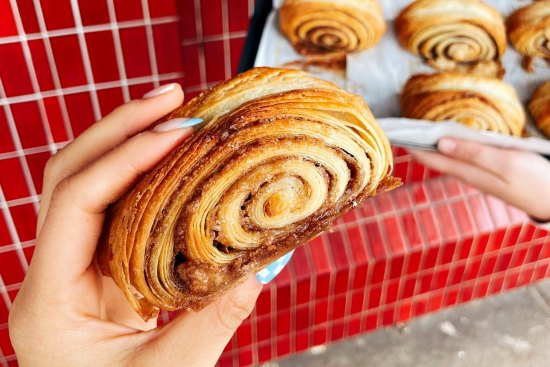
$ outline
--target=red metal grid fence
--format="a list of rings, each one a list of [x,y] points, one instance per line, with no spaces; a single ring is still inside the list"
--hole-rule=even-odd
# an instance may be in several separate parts
[[[34,249],[35,223],[42,187],[42,173],[47,159],[76,136],[115,107],[161,84],[175,81],[182,84],[188,98],[236,73],[254,4],[254,0],[55,0],[0,0],[0,366],[10,366],[18,364],[8,337],[7,321],[9,309],[26,271]],[[547,232],[532,225],[523,213],[454,180],[440,176],[411,161],[406,152],[397,149],[394,172],[408,183],[403,188],[373,199],[335,223],[333,230],[297,250],[289,266],[269,285],[265,286],[252,315],[240,328],[220,359],[222,366],[255,364],[380,327],[400,323],[422,314],[550,277],[550,238]],[[161,314],[165,322],[171,315]]]

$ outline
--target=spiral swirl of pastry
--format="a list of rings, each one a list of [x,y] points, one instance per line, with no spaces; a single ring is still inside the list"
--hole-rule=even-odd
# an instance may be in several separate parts
[[[367,49],[378,43],[386,28],[382,10],[378,0],[285,0],[279,14],[281,31],[289,40],[298,53],[305,54],[318,54],[334,52],[352,52]]]
[[[403,47],[426,60],[431,66],[444,71],[471,72],[478,75],[502,77],[504,71],[501,65],[500,60],[506,48],[506,35],[504,22],[500,14],[494,9],[478,0],[419,0],[412,3],[401,12],[395,23],[398,40]]]
[[[411,118],[424,119],[436,121],[451,120],[459,122],[476,129],[497,132],[508,135],[521,136],[526,119],[524,110],[513,87],[498,79],[448,72],[435,74],[422,74],[411,77],[407,82],[403,90],[401,98],[402,115]]]
[[[550,62],[550,0],[540,0],[519,9],[509,16],[507,20],[507,31],[509,40],[512,45],[524,58],[524,68],[528,71],[533,71],[532,62],[534,58],[543,58]]]
[[[548,137],[550,137],[550,80],[540,86],[534,93],[531,98],[528,107],[529,111],[533,117],[538,128]]]
[[[140,315],[147,320],[160,309],[199,309],[281,256],[326,230],[334,220],[378,192],[393,188],[398,182],[391,177],[392,155],[388,141],[363,101],[331,84],[295,70],[258,68],[244,73],[201,94],[165,118],[199,116],[206,124],[149,173],[143,176],[137,184],[110,212],[98,256],[103,272],[111,275]]]

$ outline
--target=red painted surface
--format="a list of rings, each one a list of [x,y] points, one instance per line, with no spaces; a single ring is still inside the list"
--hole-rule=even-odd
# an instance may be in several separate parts
[[[260,295],[255,309],[226,348],[219,363],[223,366],[256,364],[381,327],[403,322],[430,312],[531,283],[550,276],[550,238],[547,232],[533,226],[522,213],[457,182],[412,162],[405,150],[395,149],[395,173],[407,183],[403,188],[375,198],[336,222],[332,231],[297,250],[289,266]],[[182,82],[188,99],[206,88],[235,74],[253,8],[253,0],[218,0],[111,1],[79,1],[80,9],[72,9],[70,1],[41,0],[41,9],[35,9],[32,0],[16,2],[0,2],[0,249],[0,364],[16,365],[16,359],[8,338],[7,319],[10,306],[19,288],[34,249],[35,221],[44,166],[49,156],[119,104],[142,95],[155,86],[173,81]],[[167,320],[173,315],[162,315],[161,320]]]

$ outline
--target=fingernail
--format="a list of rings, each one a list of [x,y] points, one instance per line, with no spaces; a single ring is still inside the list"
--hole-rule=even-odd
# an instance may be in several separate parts
[[[267,284],[273,280],[283,269],[288,263],[293,255],[294,251],[288,253],[272,263],[262,270],[257,273],[256,276],[257,280],[262,284]]]
[[[177,83],[173,83],[165,85],[164,85],[154,89],[150,91],[143,95],[142,99],[145,99],[155,97],[168,92],[172,90],[176,87]]]
[[[438,150],[443,153],[449,154],[454,152],[456,148],[456,143],[454,140],[443,138],[438,143]]]
[[[156,132],[165,132],[177,129],[188,127],[193,127],[195,131],[199,124],[200,124],[204,121],[199,118],[177,118],[165,122],[154,127],[152,130]]]

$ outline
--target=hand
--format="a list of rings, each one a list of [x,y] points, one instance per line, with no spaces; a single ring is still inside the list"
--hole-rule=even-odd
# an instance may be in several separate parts
[[[537,154],[528,152],[495,148],[471,142],[448,138],[442,138],[438,145],[438,149],[442,154],[432,153],[421,151],[411,151],[412,156],[421,163],[430,168],[455,177],[487,193],[495,196],[523,210],[537,220],[545,222],[550,220],[550,162]]]
[[[183,312],[167,325],[156,328],[156,319],[146,323],[135,313],[112,280],[102,276],[93,259],[107,206],[118,199],[142,173],[150,169],[182,141],[192,134],[192,129],[178,127],[178,121],[166,123],[152,131],[141,132],[155,121],[181,104],[183,100],[183,93],[179,85],[172,84],[148,93],[143,99],[133,101],[122,106],[94,125],[48,161],[45,172],[43,193],[37,228],[37,245],[28,273],[13,305],[9,317],[9,330],[11,340],[21,366],[117,366],[121,365],[144,366],[213,366],[236,329],[252,310],[262,286],[253,277],[242,285],[199,312]]]

